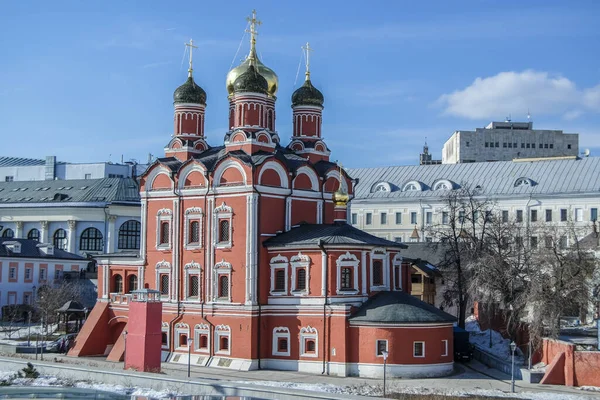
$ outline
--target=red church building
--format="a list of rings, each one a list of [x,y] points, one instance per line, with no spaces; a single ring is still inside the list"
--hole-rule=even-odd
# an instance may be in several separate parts
[[[387,373],[394,376],[440,376],[453,370],[452,330],[454,318],[410,295],[410,263],[402,257],[403,245],[367,234],[346,223],[347,202],[352,198],[355,181],[329,159],[330,152],[321,135],[324,96],[311,82],[308,65],[304,84],[294,92],[291,101],[293,128],[291,142],[283,143],[276,130],[275,104],[278,85],[278,76],[258,59],[255,43],[255,14],[251,20],[251,48],[246,60],[228,73],[226,84],[229,102],[229,130],[220,146],[210,146],[203,131],[207,94],[194,80],[191,59],[188,80],[174,92],[174,133],[165,150],[165,157],[157,160],[141,177],[142,231],[140,258],[109,256],[99,261],[98,291],[100,297],[69,355],[75,356],[106,355],[109,360],[122,361],[132,291],[143,288],[159,290],[162,304],[162,362],[188,363],[188,353],[192,365],[240,369],[274,369],[372,377],[383,376],[383,355],[387,353]]]

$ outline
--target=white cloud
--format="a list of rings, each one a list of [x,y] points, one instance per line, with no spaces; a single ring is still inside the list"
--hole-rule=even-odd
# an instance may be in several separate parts
[[[487,119],[500,118],[511,113],[523,114],[529,109],[536,115],[561,115],[567,119],[573,119],[581,115],[585,111],[600,112],[600,85],[586,89],[578,89],[573,81],[559,75],[552,75],[547,72],[527,70],[522,72],[502,72],[492,77],[478,78],[468,87],[439,97],[436,103],[444,108],[444,114],[473,119]]]

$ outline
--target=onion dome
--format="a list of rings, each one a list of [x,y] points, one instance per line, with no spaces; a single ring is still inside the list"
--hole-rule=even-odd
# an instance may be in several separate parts
[[[226,85],[229,96],[231,96],[234,92],[234,83],[238,77],[244,73],[249,68],[250,64],[255,66],[259,74],[265,78],[268,84],[267,94],[273,97],[276,95],[278,88],[278,77],[274,71],[264,65],[257,56],[255,50],[251,50],[251,51],[247,58],[238,66],[229,71],[226,80]]]
[[[324,97],[322,93],[312,85],[310,79],[306,79],[303,85],[299,88],[293,93],[291,98],[292,102],[292,107],[300,105],[307,105],[323,107]]]
[[[245,72],[238,76],[233,83],[234,93],[240,93],[247,92],[267,94],[268,92],[268,83],[266,79],[259,73],[257,71],[254,65],[250,65]]]
[[[189,103],[199,104],[206,105],[206,100],[207,96],[205,91],[201,87],[195,83],[192,76],[189,76],[186,82],[182,85],[178,87],[175,91],[173,95],[174,104]]]

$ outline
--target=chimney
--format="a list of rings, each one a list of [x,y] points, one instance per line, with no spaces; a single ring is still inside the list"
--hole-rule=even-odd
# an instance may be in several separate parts
[[[48,156],[46,157],[45,168],[45,180],[54,180],[55,178],[55,174],[56,156]]]

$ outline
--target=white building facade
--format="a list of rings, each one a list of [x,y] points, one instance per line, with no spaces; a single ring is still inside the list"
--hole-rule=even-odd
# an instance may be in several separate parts
[[[579,135],[575,133],[564,133],[560,130],[545,130],[533,129],[533,122],[518,122],[507,121],[503,122],[492,122],[484,128],[477,128],[473,131],[456,130],[444,144],[442,154],[442,163],[447,164],[498,161],[509,161],[514,159],[531,158],[562,157],[577,157],[579,153]]]

